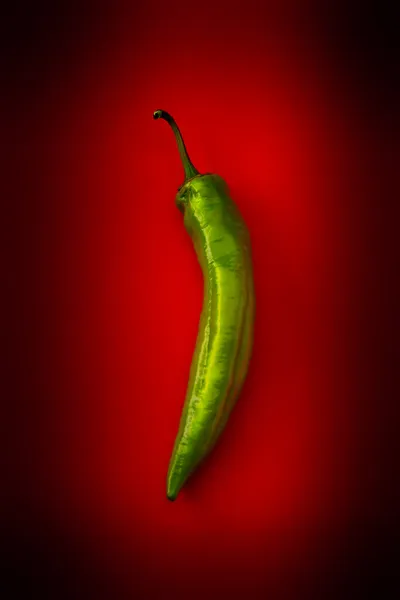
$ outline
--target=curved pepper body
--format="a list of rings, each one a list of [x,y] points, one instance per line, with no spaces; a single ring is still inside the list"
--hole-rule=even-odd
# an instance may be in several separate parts
[[[196,174],[187,179],[178,192],[175,202],[184,215],[184,224],[192,240],[204,276],[204,297],[198,332],[180,424],[170,462],[167,479],[167,497],[173,501],[190,475],[213,448],[225,426],[242,388],[247,372],[252,349],[255,306],[250,238],[248,230],[237,207],[231,199],[226,183],[217,174]]]

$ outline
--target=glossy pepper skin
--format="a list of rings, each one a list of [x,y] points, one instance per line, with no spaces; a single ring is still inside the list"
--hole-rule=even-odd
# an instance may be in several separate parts
[[[252,350],[255,309],[253,274],[249,232],[236,206],[230,197],[228,188],[224,180],[216,174],[200,174],[191,162],[180,132],[173,118],[166,111],[156,110],[153,116],[167,121],[173,129],[183,164],[186,178],[177,193],[176,204],[183,214],[185,227],[192,239],[204,277],[204,297],[196,344],[191,366],[186,396],[178,432],[170,461],[167,478],[167,499],[175,500],[182,486],[200,463],[211,451],[218,439],[238,398],[247,373]]]

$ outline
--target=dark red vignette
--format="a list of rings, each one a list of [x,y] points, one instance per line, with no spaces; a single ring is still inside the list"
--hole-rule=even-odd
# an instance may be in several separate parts
[[[31,15],[33,25],[15,39],[15,67],[20,77],[14,104],[17,138],[14,188],[18,245],[11,271],[19,274],[19,304],[14,304],[9,351],[18,435],[11,442],[14,480],[18,481],[12,507],[16,563],[29,574],[33,587],[63,584],[66,595],[86,585],[89,594],[164,598],[188,591],[221,597],[245,591],[253,598],[270,593],[309,597],[316,584],[331,589],[345,579],[353,580],[352,567],[359,559],[359,536],[368,522],[374,531],[383,515],[392,524],[390,504],[383,510],[382,463],[386,463],[385,390],[377,400],[383,369],[376,347],[384,347],[386,322],[376,315],[389,310],[381,233],[382,216],[373,199],[391,184],[375,175],[385,164],[384,143],[378,160],[374,141],[381,141],[385,112],[369,115],[375,70],[361,72],[344,60],[347,51],[314,8],[260,6],[250,2],[245,13],[221,4],[188,17],[185,10],[149,2],[132,10],[97,8],[96,14]],[[257,301],[257,325],[253,359],[245,389],[218,447],[173,506],[165,498],[166,470],[181,411],[202,300],[202,276],[173,198],[183,176],[171,132],[152,120],[152,111],[160,105],[176,117],[197,168],[215,171],[226,179],[252,233]],[[379,272],[379,294],[372,283]]]

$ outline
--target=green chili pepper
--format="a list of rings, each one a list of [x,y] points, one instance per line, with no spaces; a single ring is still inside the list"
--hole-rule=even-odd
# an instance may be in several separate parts
[[[237,207],[231,199],[227,185],[221,177],[215,174],[200,174],[191,162],[179,129],[173,118],[164,110],[156,110],[153,115],[154,119],[162,118],[168,122],[174,132],[185,173],[185,180],[178,190],[176,204],[184,216],[184,224],[192,239],[204,277],[204,298],[197,339],[190,372],[187,391],[179,428],[170,462],[167,479],[167,499],[175,500],[182,486],[200,463],[211,451],[224,428],[238,397],[245,379],[252,350],[255,306],[251,249],[249,233]]]

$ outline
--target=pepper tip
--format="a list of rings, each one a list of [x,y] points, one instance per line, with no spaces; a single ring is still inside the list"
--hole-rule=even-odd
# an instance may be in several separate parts
[[[162,110],[157,110],[155,111],[154,111],[153,115],[153,119],[159,119],[162,115]]]

